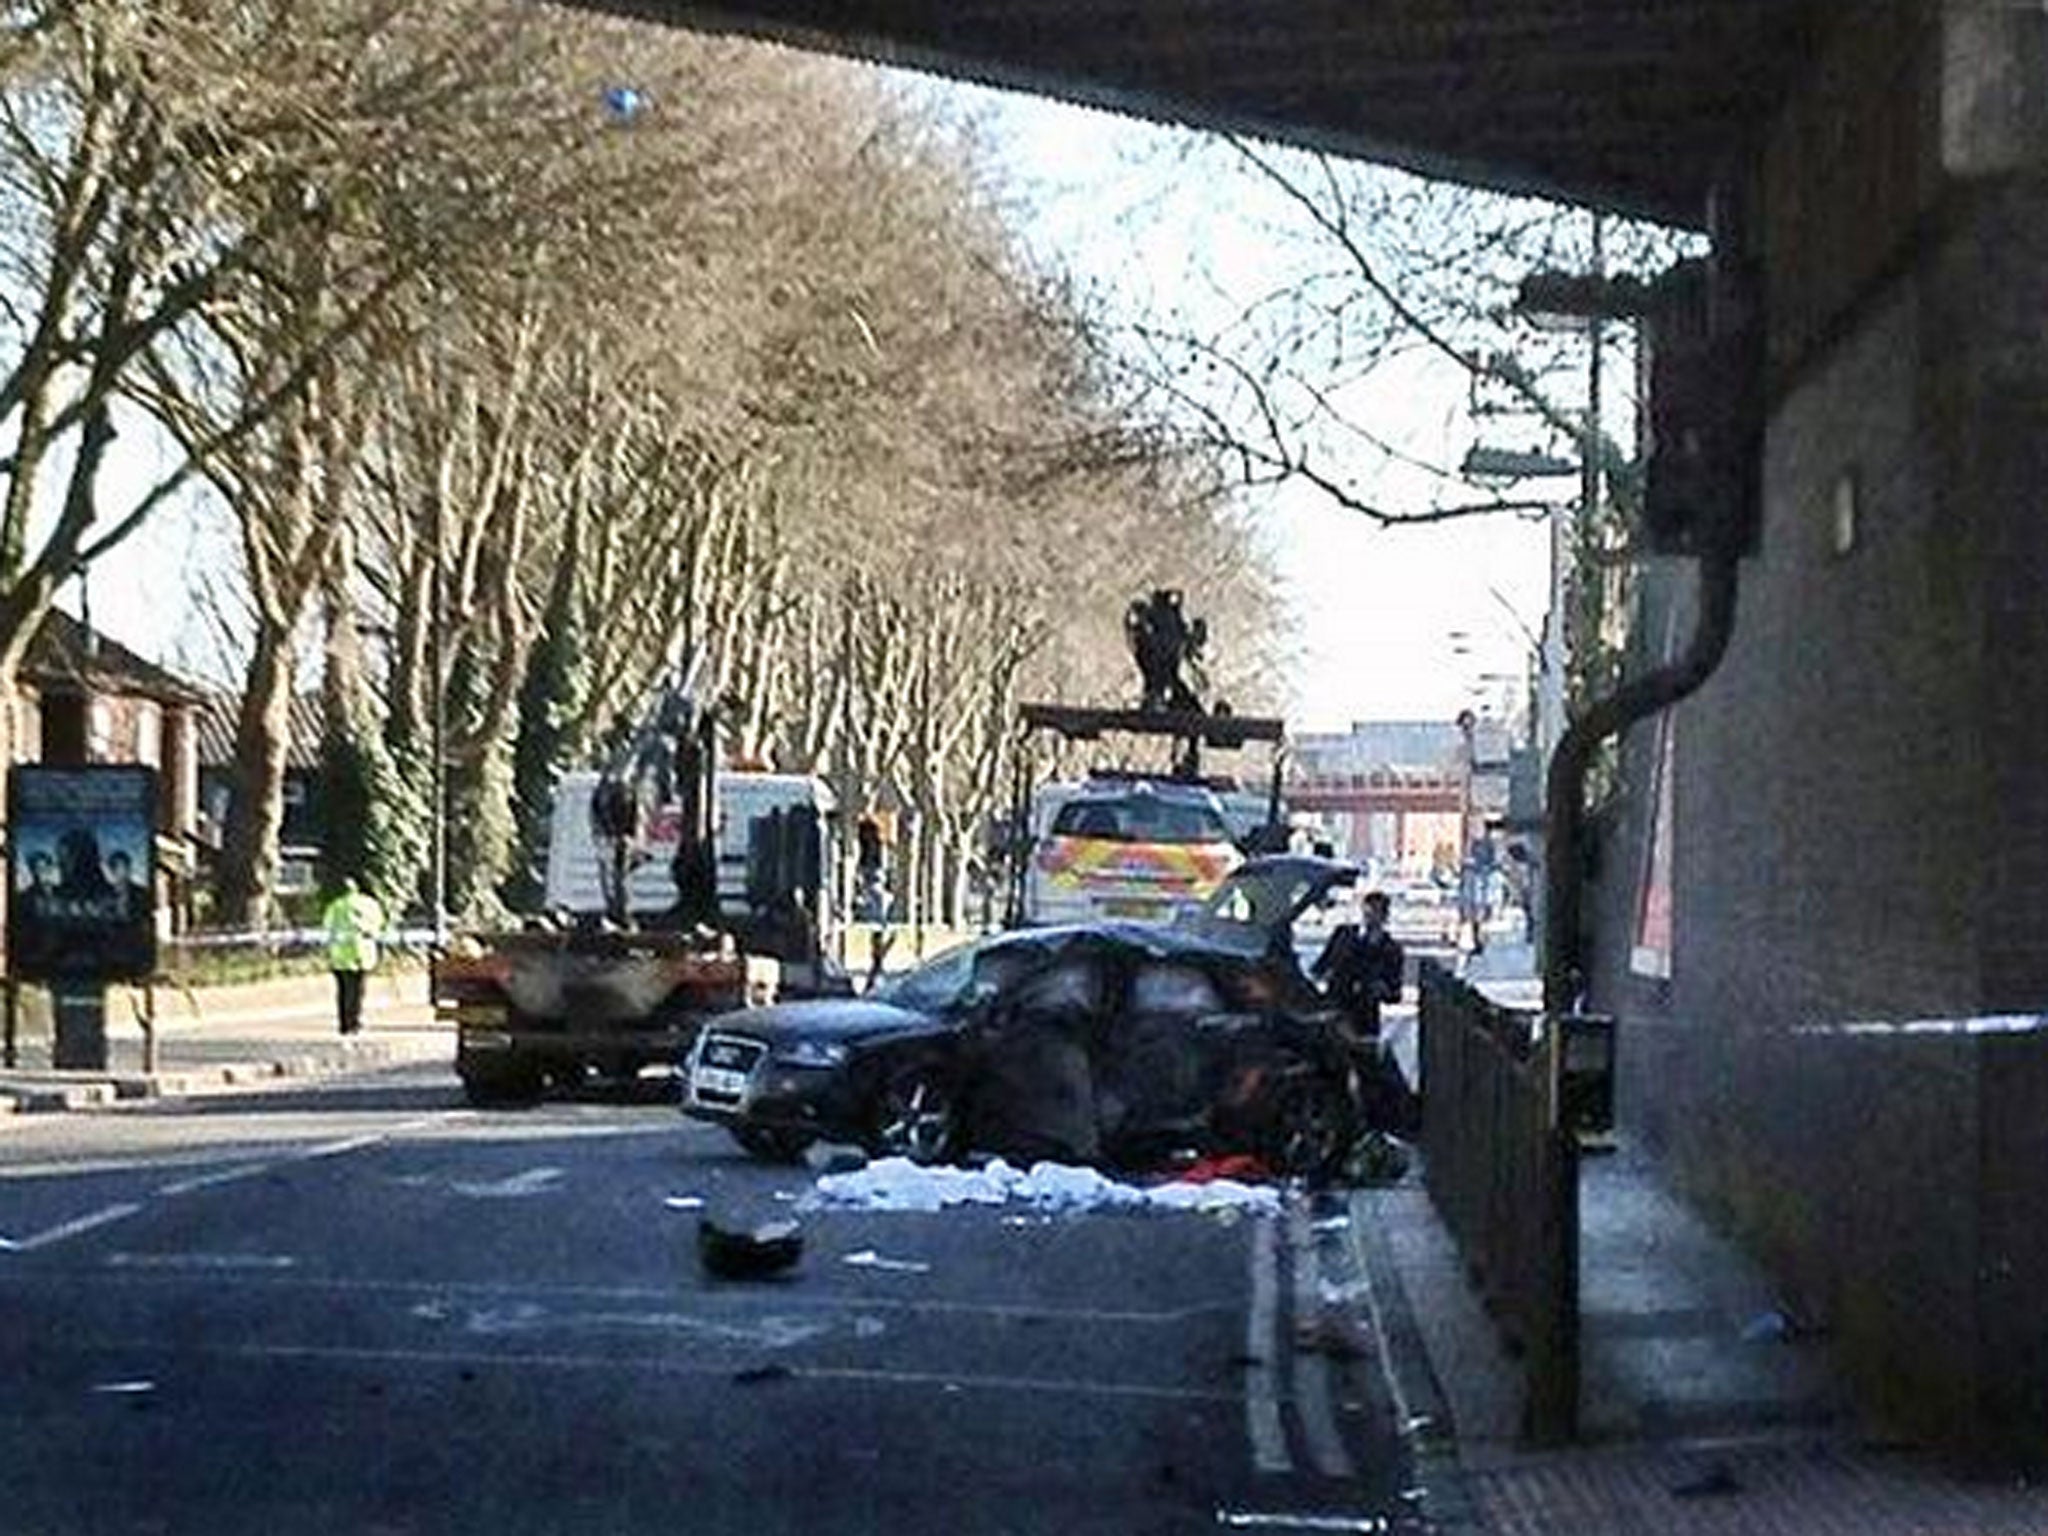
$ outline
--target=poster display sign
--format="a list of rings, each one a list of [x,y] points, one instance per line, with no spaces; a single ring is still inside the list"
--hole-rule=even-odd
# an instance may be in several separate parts
[[[153,852],[157,802],[156,770],[142,765],[17,766],[9,774],[8,865],[10,888],[7,928],[8,968],[16,979],[42,982],[143,980],[155,969]]]
[[[1651,817],[1637,892],[1636,932],[1629,966],[1636,975],[1668,981],[1672,975],[1673,931],[1673,784],[1675,776],[1672,714],[1668,710],[1658,717]]]

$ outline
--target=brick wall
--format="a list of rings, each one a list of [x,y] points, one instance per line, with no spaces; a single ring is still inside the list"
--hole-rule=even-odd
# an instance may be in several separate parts
[[[1596,890],[1595,1002],[1621,1015],[1619,1113],[1690,1192],[1734,1225],[1832,1334],[1865,1403],[1898,1428],[1985,1449],[2012,1431],[2038,1456],[2048,1425],[2048,1046],[2043,1037],[1843,1031],[1849,1022],[1959,1019],[2048,1003],[2048,523],[2039,504],[2048,493],[2048,191],[2024,179],[1941,180],[1938,8],[1898,5],[1895,27],[1853,29],[1782,124],[1764,168],[1773,375],[1761,551],[1744,565],[1734,642],[1714,679],[1676,711],[1675,951],[1668,985],[1627,974],[1654,731],[1640,727],[1625,746],[1628,804],[1603,840]],[[1667,571],[1652,584],[1656,600],[1689,611],[1689,574]],[[1838,492],[1854,486],[1854,541],[1837,543]]]

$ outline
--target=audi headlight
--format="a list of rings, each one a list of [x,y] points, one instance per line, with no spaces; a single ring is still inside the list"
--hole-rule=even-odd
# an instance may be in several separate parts
[[[825,1068],[837,1067],[845,1063],[849,1055],[847,1046],[838,1043],[800,1039],[777,1052],[777,1059],[785,1064],[802,1067]]]

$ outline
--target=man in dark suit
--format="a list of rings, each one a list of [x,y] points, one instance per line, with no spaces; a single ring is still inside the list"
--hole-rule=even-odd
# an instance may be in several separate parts
[[[1354,1036],[1347,1044],[1353,1073],[1353,1092],[1367,1127],[1406,1138],[1420,1134],[1421,1104],[1380,1035],[1381,1007],[1401,997],[1405,957],[1402,945],[1386,930],[1391,905],[1385,893],[1373,890],[1363,898],[1361,923],[1338,928],[1311,971],[1325,985],[1330,998],[1342,1008]]]
[[[1378,1038],[1382,1004],[1398,1000],[1401,992],[1405,959],[1403,948],[1386,929],[1391,903],[1383,891],[1371,891],[1362,899],[1360,924],[1339,926],[1312,968],[1312,977],[1323,983],[1330,997],[1344,1008],[1358,1036],[1365,1041]]]

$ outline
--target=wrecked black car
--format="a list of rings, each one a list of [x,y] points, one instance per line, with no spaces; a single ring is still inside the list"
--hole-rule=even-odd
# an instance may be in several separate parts
[[[1277,1173],[1316,1177],[1334,1170],[1365,1123],[1359,1052],[1342,1036],[1339,1013],[1305,980],[1292,948],[1292,919],[1358,871],[1337,861],[1284,857],[1251,861],[1230,877],[1200,913],[1169,927],[1113,922],[1008,932],[957,948],[854,999],[802,1002],[728,1013],[705,1026],[683,1065],[683,1112],[727,1127],[744,1149],[765,1159],[793,1159],[814,1141],[856,1142],[872,1153],[938,1163],[972,1151],[1128,1167],[1151,1167],[1179,1155],[1251,1154]]]

